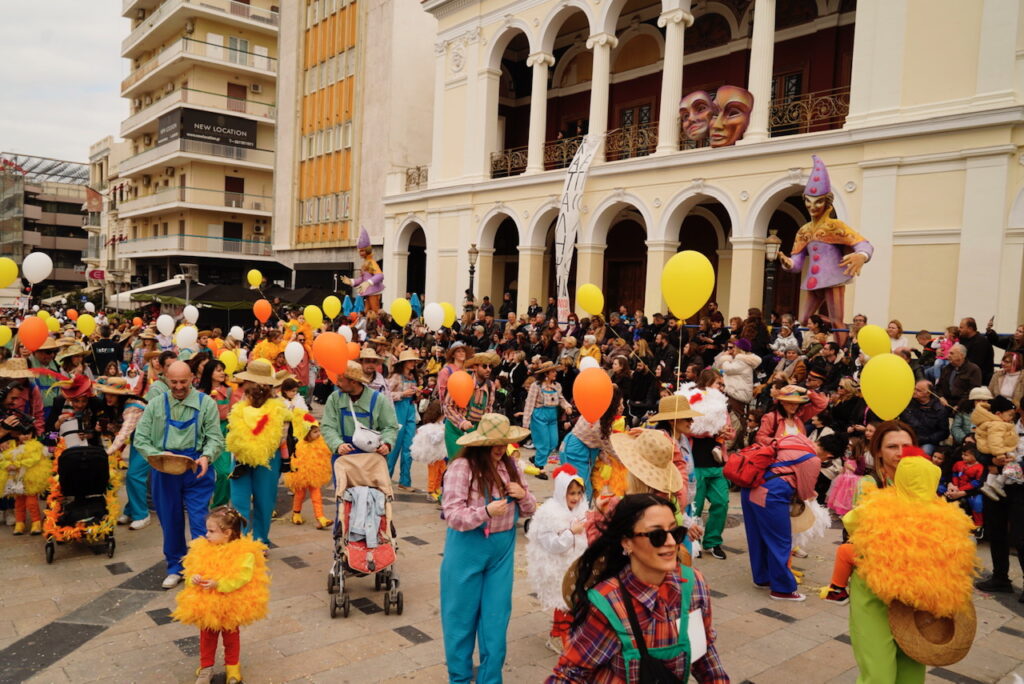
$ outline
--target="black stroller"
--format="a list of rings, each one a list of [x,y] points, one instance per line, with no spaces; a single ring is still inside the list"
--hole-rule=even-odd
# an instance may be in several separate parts
[[[120,471],[111,468],[111,459],[102,446],[86,445],[61,448],[63,442],[54,453],[55,472],[50,481],[50,492],[44,517],[45,555],[48,565],[53,562],[57,542],[82,541],[89,544],[105,544],[107,556],[113,557],[116,545],[114,531],[120,507],[116,495]]]

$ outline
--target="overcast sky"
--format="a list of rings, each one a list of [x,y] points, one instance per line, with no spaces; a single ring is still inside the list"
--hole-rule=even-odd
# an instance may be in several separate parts
[[[83,162],[87,162],[89,146],[107,135],[117,136],[121,120],[128,115],[127,101],[119,97],[119,83],[128,70],[120,56],[120,42],[128,34],[129,22],[120,16],[121,0],[0,0],[0,150]]]

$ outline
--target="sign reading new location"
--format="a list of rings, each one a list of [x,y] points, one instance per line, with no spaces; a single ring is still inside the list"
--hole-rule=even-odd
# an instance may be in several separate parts
[[[251,120],[185,108],[178,108],[158,118],[158,145],[176,138],[195,140],[236,147],[252,149],[256,149],[257,123]]]

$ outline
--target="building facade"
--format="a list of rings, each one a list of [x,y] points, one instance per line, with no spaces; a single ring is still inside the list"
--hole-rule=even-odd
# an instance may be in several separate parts
[[[340,278],[352,275],[361,262],[355,247],[361,227],[366,228],[376,246],[384,242],[382,197],[389,179],[411,177],[429,161],[432,99],[430,56],[437,23],[414,0],[307,0],[283,4],[281,12],[276,176],[275,180],[274,255],[293,270],[294,286],[346,290]]]
[[[121,136],[130,143],[131,153],[119,163],[119,179],[110,192],[126,237],[115,245],[115,258],[127,261],[129,271],[144,282],[158,282],[180,273],[183,264],[198,264],[198,278],[205,283],[241,283],[245,272],[257,266],[271,279],[284,279],[287,271],[274,260],[270,242],[273,201],[274,140],[276,127],[278,7],[269,0],[124,0],[123,16],[132,20],[132,29],[121,45],[121,55],[131,62],[131,71],[121,84],[121,95],[131,102],[131,115],[121,123]]]
[[[809,220],[801,197],[814,153],[830,168],[837,215],[873,243],[874,256],[846,295],[847,318],[860,311],[876,322],[899,318],[906,327],[940,328],[961,316],[996,317],[997,327],[1012,328],[1022,315],[1024,248],[1024,108],[1024,27],[1019,0],[889,0],[520,0],[427,0],[422,7],[438,19],[434,65],[433,152],[426,186],[388,192],[385,203],[385,273],[400,291],[417,279],[423,262],[426,299],[458,301],[469,280],[469,247],[478,246],[477,295],[517,291],[519,309],[554,292],[554,225],[567,166],[584,132],[604,138],[586,184],[570,289],[587,281],[603,288],[608,306],[664,312],[660,283],[661,268],[680,249],[707,254],[718,274],[714,298],[732,315],[764,302],[765,238],[776,230],[788,255],[797,229]],[[729,84],[747,89],[754,99],[745,136],[734,146],[707,147],[681,136],[679,106],[682,95],[701,90],[714,94]],[[797,275],[784,273],[776,281],[776,311],[797,311],[801,295]]]
[[[107,136],[89,147],[89,188],[98,194],[91,206],[86,202],[87,214],[84,227],[88,234],[88,244],[83,259],[86,266],[86,275],[90,285],[102,289],[105,301],[120,291],[126,291],[133,286],[133,272],[130,260],[118,254],[118,245],[127,240],[130,232],[129,221],[119,219],[116,189],[121,181],[119,163],[131,154],[131,144],[126,141],[117,141],[111,136]],[[136,276],[134,284],[141,284]]]

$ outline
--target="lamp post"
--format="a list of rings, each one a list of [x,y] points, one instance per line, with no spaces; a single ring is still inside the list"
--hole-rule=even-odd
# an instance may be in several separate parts
[[[781,239],[777,236],[777,229],[770,229],[768,237],[765,240],[765,256],[767,263],[765,275],[764,316],[770,326],[772,319],[772,313],[774,305],[775,285],[775,278],[776,262],[778,258],[782,243]]]
[[[476,263],[479,255],[479,251],[474,242],[468,250],[469,266],[469,287],[467,293],[466,303],[464,308],[466,312],[472,312],[475,307],[475,298],[473,294],[476,268]]]

